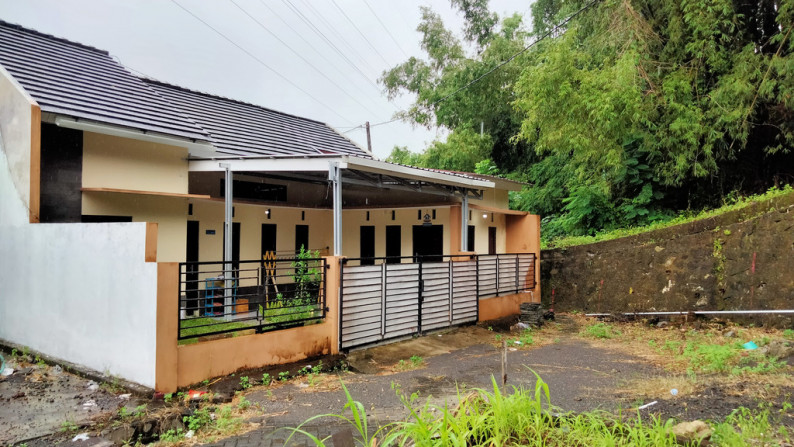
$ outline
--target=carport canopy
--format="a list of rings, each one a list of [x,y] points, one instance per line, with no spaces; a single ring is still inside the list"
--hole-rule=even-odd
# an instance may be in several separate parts
[[[326,182],[333,188],[332,203],[334,228],[333,253],[338,257],[342,251],[342,185],[361,186],[387,190],[405,191],[459,198],[462,206],[461,219],[461,247],[467,247],[466,217],[468,213],[468,202],[470,198],[481,199],[484,191],[498,187],[510,190],[521,189],[521,183],[495,178],[484,178],[466,174],[406,166],[368,158],[345,155],[317,155],[298,156],[223,156],[208,158],[190,158],[189,163],[189,172],[224,172],[228,180],[236,173],[266,174],[281,179],[316,183]],[[224,241],[224,247],[231,247],[231,209],[233,198],[232,182],[225,181],[226,227],[226,237],[230,241]]]

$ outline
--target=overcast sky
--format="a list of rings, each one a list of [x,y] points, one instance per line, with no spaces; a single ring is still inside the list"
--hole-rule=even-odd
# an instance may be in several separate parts
[[[0,19],[106,50],[128,68],[153,78],[192,89],[237,99],[328,123],[365,148],[366,140],[364,129],[352,129],[366,121],[374,124],[390,120],[395,112],[412,103],[408,96],[389,103],[376,80],[384,70],[404,61],[410,56],[422,56],[416,27],[420,18],[419,5],[428,5],[441,14],[448,28],[459,31],[462,20],[446,0],[172,0],[0,0]],[[372,128],[373,151],[378,158],[385,158],[396,144],[416,151],[422,150],[433,139],[446,137],[444,133],[396,122]],[[491,0],[491,8],[502,17],[517,12],[528,15],[530,0]]]

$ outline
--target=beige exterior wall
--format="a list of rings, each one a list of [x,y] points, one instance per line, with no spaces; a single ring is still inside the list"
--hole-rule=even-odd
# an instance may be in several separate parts
[[[20,199],[30,212],[30,221],[38,221],[39,180],[38,175],[40,167],[39,163],[40,109],[36,103],[11,76],[7,71],[0,67],[0,140],[2,149],[5,153],[12,182]],[[6,220],[0,215],[0,222]]]
[[[327,255],[333,251],[333,218],[331,209],[307,209],[246,204],[234,204],[235,211],[234,222],[240,223],[240,260],[258,260],[261,255],[261,224],[277,224],[277,251],[284,254],[295,249],[295,225],[309,225],[309,248]],[[386,226],[401,225],[402,256],[411,256],[413,252],[413,226],[424,223],[418,216],[419,211],[422,215],[437,212],[433,225],[444,225],[443,254],[450,254],[451,227],[459,228],[459,222],[450,222],[450,208],[446,206],[425,208],[387,208],[343,210],[343,256],[355,258],[360,257],[360,226],[375,226],[375,257],[386,257]],[[199,259],[203,261],[217,261],[222,259],[224,210],[224,202],[213,200],[192,200],[193,214],[185,219],[199,221]],[[475,248],[477,253],[488,254],[488,227],[497,227],[497,252],[506,252],[505,215],[472,209],[470,224],[475,226]],[[366,217],[368,210],[370,214],[369,222]],[[269,220],[266,213],[269,208],[270,214]],[[396,212],[392,221],[392,210]]]
[[[90,132],[84,132],[83,145],[83,166],[82,179],[84,188],[107,188],[142,191],[177,193],[186,194],[188,190],[188,174],[187,149],[185,148],[135,140]]]
[[[505,215],[491,212],[474,209],[469,209],[471,218],[467,218],[467,225],[473,225],[475,228],[475,252],[479,254],[488,254],[488,227],[496,227],[496,249],[497,253],[504,253],[514,251],[506,247],[505,230]]]
[[[502,209],[509,209],[509,193],[507,190],[497,189],[492,189],[483,191],[483,197],[481,200],[471,199],[469,203],[485,206],[494,207]]]
[[[444,229],[443,242],[443,254],[449,254],[450,247],[449,242],[450,238],[449,207],[444,206],[440,207],[416,208],[385,208],[365,210],[361,209],[343,211],[343,255],[353,258],[360,257],[360,226],[375,226],[375,257],[386,257],[386,226],[401,225],[401,256],[413,256],[413,225],[422,225],[423,220],[418,218],[420,210],[422,216],[436,212],[436,218],[432,221],[432,225],[443,225]],[[366,220],[366,212],[370,211],[370,221]],[[392,221],[392,210],[395,210],[395,219]]]
[[[240,223],[240,260],[258,260],[261,256],[261,224],[277,224],[277,252],[286,252],[294,250],[296,225],[309,225],[309,249],[327,251],[332,241],[332,212],[328,210],[305,209],[244,204],[234,204],[235,211],[233,221]],[[199,221],[199,259],[203,261],[217,261],[223,258],[224,203],[220,201],[202,200],[192,200],[193,214],[185,219]],[[265,212],[270,209],[270,219]],[[303,210],[306,216],[301,216]],[[214,235],[208,233],[214,231]]]
[[[101,215],[132,216],[133,222],[150,222],[158,224],[157,260],[161,262],[179,262],[184,261],[186,248],[186,231],[187,199],[176,197],[158,196],[105,192],[84,192],[82,196],[82,215]]]

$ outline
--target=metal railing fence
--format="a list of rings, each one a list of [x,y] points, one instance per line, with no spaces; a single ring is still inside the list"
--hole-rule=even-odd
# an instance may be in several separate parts
[[[220,262],[184,262],[179,264],[179,341],[211,335],[250,330],[257,333],[297,326],[324,319],[327,311],[325,281],[327,266],[325,258],[292,257],[263,260],[235,261],[233,265]]]
[[[394,257],[347,258],[342,260],[340,288],[340,348],[345,349],[450,326],[477,321],[479,317],[479,299],[517,293],[535,289],[535,256],[532,252],[490,255],[446,255]]]

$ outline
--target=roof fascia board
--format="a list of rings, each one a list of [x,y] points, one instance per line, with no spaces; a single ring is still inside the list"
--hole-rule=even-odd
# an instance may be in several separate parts
[[[55,116],[55,124],[60,127],[68,128],[131,139],[187,148],[190,155],[195,156],[210,156],[216,153],[215,147],[210,142],[190,140],[162,134],[131,129],[119,126],[81,120],[63,116]]]
[[[453,175],[429,171],[421,169],[398,165],[382,161],[351,157],[346,157],[348,164],[348,168],[374,173],[384,174],[397,177],[400,177],[452,186],[465,187],[480,189],[493,189],[496,185],[491,181],[471,179]]]
[[[342,157],[330,158],[325,157],[289,158],[239,158],[224,158],[193,160],[189,160],[189,172],[208,172],[225,171],[220,167],[220,163],[229,164],[231,170],[237,172],[243,171],[258,172],[328,172],[329,168],[329,162],[340,161],[340,168],[346,168],[347,164],[343,162]]]

